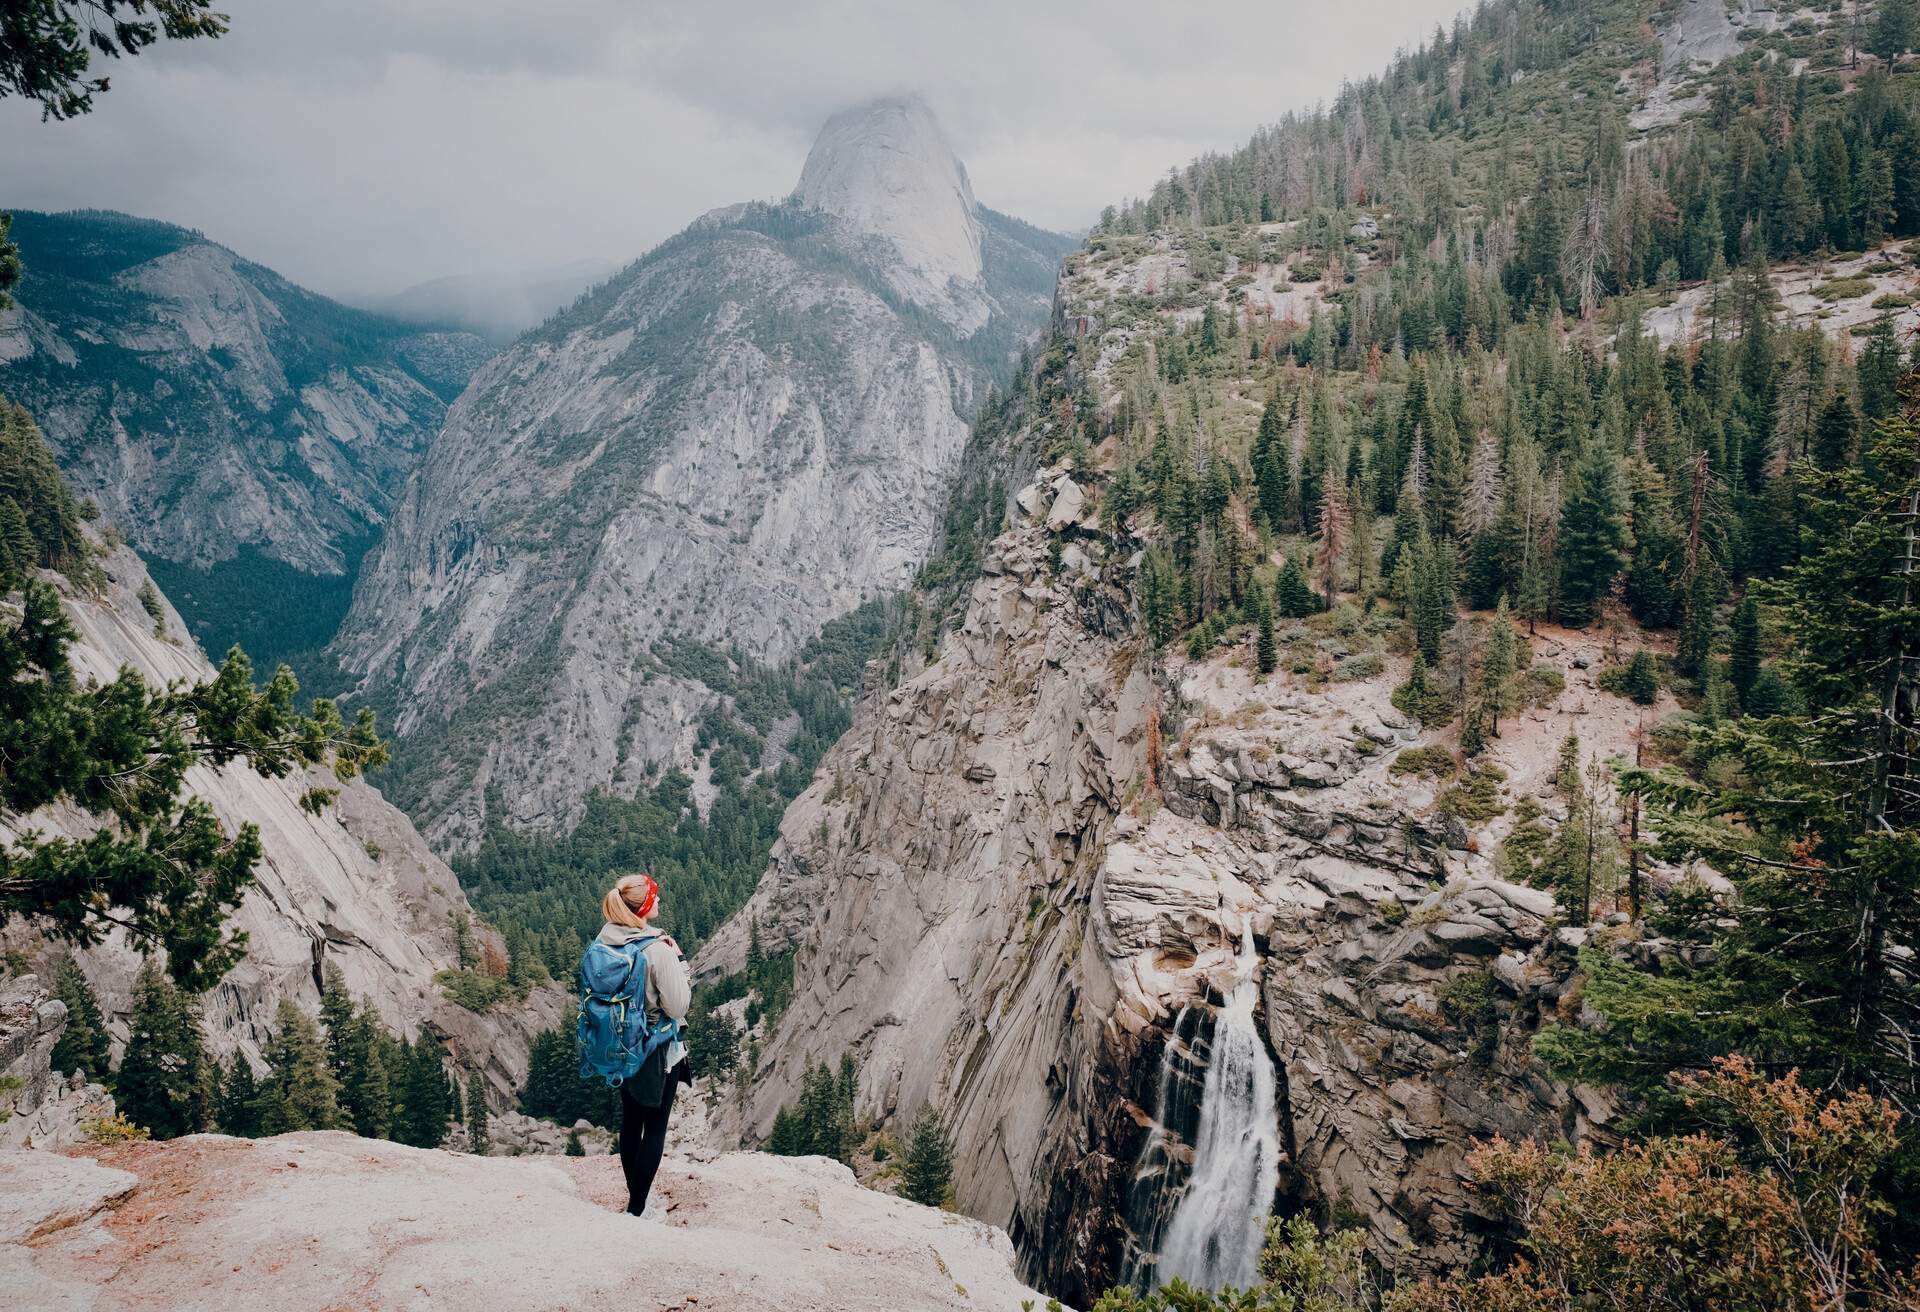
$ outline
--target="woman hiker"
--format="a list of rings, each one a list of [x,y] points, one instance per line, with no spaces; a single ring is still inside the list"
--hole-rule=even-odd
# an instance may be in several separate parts
[[[664,1020],[682,1022],[690,1005],[691,983],[687,965],[675,939],[651,926],[660,909],[659,887],[652,877],[643,873],[621,877],[602,900],[605,920],[595,942],[616,949],[644,940],[646,1022],[656,1028]],[[662,1157],[676,1086],[690,1080],[685,1044],[677,1037],[659,1047],[632,1077],[621,1082],[620,1157],[630,1196],[627,1213],[641,1216]]]

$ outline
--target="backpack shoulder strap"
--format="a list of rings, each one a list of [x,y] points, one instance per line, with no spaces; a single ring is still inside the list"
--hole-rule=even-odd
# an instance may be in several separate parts
[[[626,984],[622,987],[630,993],[634,976],[646,970],[645,957],[646,949],[654,942],[658,941],[662,936],[658,934],[651,934],[619,945],[617,950],[629,960],[629,970]]]

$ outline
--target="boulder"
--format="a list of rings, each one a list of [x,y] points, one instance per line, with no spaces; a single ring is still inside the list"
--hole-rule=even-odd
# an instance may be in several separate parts
[[[87,1161],[36,1150],[13,1149],[0,1152],[0,1244],[24,1244],[86,1221],[129,1194],[137,1183],[135,1175]]]
[[[1054,498],[1046,520],[1048,530],[1056,532],[1078,523],[1086,506],[1086,498],[1076,483],[1069,477],[1064,477],[1055,485]]]

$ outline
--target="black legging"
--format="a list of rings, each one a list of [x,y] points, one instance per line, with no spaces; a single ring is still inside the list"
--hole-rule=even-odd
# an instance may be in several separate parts
[[[620,1135],[620,1157],[630,1196],[627,1213],[636,1216],[642,1215],[663,1154],[669,1120],[680,1072],[676,1069],[668,1072],[663,1084],[660,1105],[651,1107],[636,1102],[629,1084],[621,1085],[622,1121]]]

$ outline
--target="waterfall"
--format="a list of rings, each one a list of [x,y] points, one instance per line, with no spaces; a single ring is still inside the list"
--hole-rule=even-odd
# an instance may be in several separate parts
[[[1183,1006],[1176,1012],[1163,1047],[1151,1113],[1153,1119],[1134,1164],[1127,1192],[1126,1217],[1129,1237],[1122,1258],[1120,1282],[1144,1291],[1151,1286],[1158,1241],[1164,1232],[1180,1190],[1172,1183],[1181,1169],[1173,1159],[1172,1148],[1184,1144],[1181,1134],[1197,1113],[1197,1104],[1190,1091],[1200,1078],[1193,1069],[1194,1055],[1187,1046],[1197,1028],[1198,1014]]]
[[[1257,959],[1250,924],[1244,926],[1234,985],[1216,1018],[1203,1088],[1200,1119],[1190,1179],[1161,1241],[1156,1273],[1161,1282],[1177,1277],[1198,1288],[1244,1287],[1255,1282],[1267,1221],[1279,1179],[1280,1145],[1277,1122],[1275,1073],[1255,1023]]]

